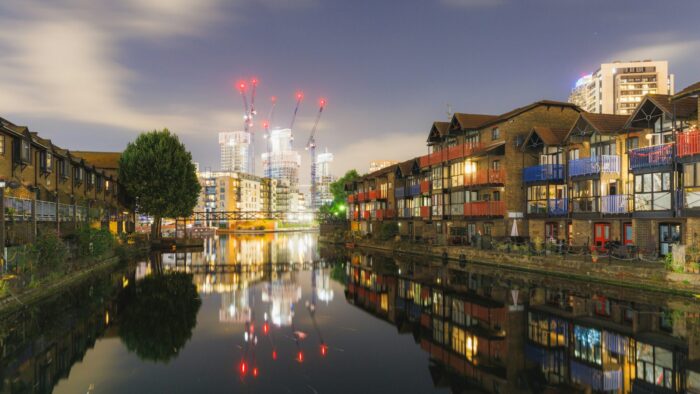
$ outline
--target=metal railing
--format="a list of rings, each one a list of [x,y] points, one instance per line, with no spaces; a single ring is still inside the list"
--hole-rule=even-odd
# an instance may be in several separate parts
[[[623,214],[631,212],[632,208],[631,204],[631,200],[629,195],[608,195],[601,197],[601,212],[605,214]]]
[[[560,181],[564,180],[564,172],[565,166],[562,164],[544,164],[542,165],[531,166],[523,169],[523,181],[526,182],[549,181]]]
[[[575,176],[594,175],[602,173],[620,173],[620,157],[616,155],[602,155],[600,156],[594,156],[587,158],[572,160],[568,162],[569,170],[569,176]]]
[[[658,145],[629,150],[630,169],[632,170],[649,168],[653,167],[671,165],[673,160],[673,143],[668,143],[666,144]]]

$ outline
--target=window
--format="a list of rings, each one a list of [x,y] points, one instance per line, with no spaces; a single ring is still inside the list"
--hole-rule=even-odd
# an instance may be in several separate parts
[[[68,176],[68,164],[66,160],[61,158],[58,162],[58,166],[59,176],[63,178],[67,178]]]
[[[669,350],[641,342],[637,342],[637,378],[653,385],[664,387],[668,389],[673,389],[674,376],[673,365],[673,353]]]
[[[75,167],[74,170],[74,182],[77,184],[79,184],[83,182],[84,180],[84,169],[79,167]]]
[[[53,161],[51,153],[46,151],[41,151],[39,156],[40,160],[40,167],[43,172],[47,173],[52,171]]]
[[[596,315],[606,317],[610,317],[611,312],[610,309],[610,301],[606,297],[600,296],[594,296],[593,299],[594,311]]]
[[[489,222],[488,222],[483,224],[484,228],[484,235],[491,236],[493,231],[494,224]]]
[[[491,166],[492,170],[497,171],[500,169],[500,160],[494,160],[491,162]]]
[[[635,175],[634,184],[634,193],[635,211],[641,211],[666,210],[671,210],[671,174],[667,172],[662,173],[651,173],[639,175]]]
[[[30,163],[31,161],[31,150],[29,141],[22,139],[19,143],[20,150],[19,153],[19,157],[22,163]]]
[[[601,333],[602,332],[596,329],[582,327],[578,325],[574,327],[574,356],[579,359],[598,365],[602,365],[602,354]]]
[[[494,140],[498,140],[500,137],[500,129],[497,127],[496,127],[491,130],[491,139]]]
[[[577,160],[579,159],[579,155],[580,153],[578,148],[574,149],[571,149],[569,152],[569,160]]]
[[[0,155],[4,155],[5,153],[5,137],[4,135],[0,135]]]
[[[639,138],[637,137],[631,137],[626,140],[626,144],[627,150],[635,149],[639,148]]]

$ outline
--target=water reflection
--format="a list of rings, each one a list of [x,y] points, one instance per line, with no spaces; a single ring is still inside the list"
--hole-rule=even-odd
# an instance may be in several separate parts
[[[699,306],[691,300],[672,296],[529,275],[521,272],[494,271],[484,267],[438,262],[430,264],[413,262],[409,259],[354,253],[347,271],[347,300],[356,306],[395,325],[400,332],[413,332],[420,346],[434,362],[431,371],[436,385],[447,385],[456,392],[473,389],[496,393],[580,391],[618,393],[699,393],[700,342]]]

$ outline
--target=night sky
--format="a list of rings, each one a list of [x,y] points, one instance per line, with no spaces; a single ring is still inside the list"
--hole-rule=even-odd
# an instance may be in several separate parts
[[[52,1],[2,0],[0,7],[0,116],[27,126],[65,148],[87,150],[120,150],[141,131],[167,127],[180,136],[202,167],[218,168],[217,132],[242,129],[242,102],[233,85],[238,79],[255,76],[260,79],[257,102],[262,114],[267,114],[269,96],[280,97],[273,126],[289,126],[295,90],[303,88],[306,98],[295,127],[296,145],[301,151],[313,122],[319,96],[329,99],[317,135],[317,145],[336,154],[335,172],[338,176],[351,167],[365,172],[371,159],[403,159],[427,152],[424,141],[433,120],[446,120],[448,104],[457,112],[498,113],[541,99],[565,100],[578,77],[594,70],[602,61],[647,59],[668,60],[676,79],[676,91],[700,79],[700,1],[465,0],[341,0],[333,1],[311,0],[129,0],[119,1],[65,0]],[[306,156],[303,152],[302,181],[308,182]],[[257,134],[258,152],[262,151],[262,134]]]

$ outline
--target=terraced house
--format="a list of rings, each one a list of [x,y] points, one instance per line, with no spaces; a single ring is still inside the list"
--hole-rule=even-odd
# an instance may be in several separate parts
[[[514,236],[563,244],[595,246],[604,250],[609,244],[632,245],[658,255],[668,254],[674,244],[698,245],[700,226],[700,133],[698,128],[699,82],[674,95],[647,94],[631,115],[589,114],[573,104],[543,100],[499,115],[456,113],[449,122],[434,122],[428,134],[428,154],[364,176],[361,181],[346,187],[353,192],[349,200],[352,229],[364,234],[376,232],[381,221],[397,220],[401,237],[440,244],[476,244],[484,238],[503,239]],[[387,192],[376,192],[381,198],[372,199],[369,194],[379,186]]]
[[[57,146],[25,127],[0,118],[0,180],[4,186],[2,190],[4,207],[1,211],[4,216],[5,243],[12,245],[30,241],[42,230],[53,229],[64,235],[82,224],[101,225],[109,228],[116,233],[133,229],[133,219],[127,197],[120,188],[117,176],[119,153],[107,152],[87,152],[71,151]]]

